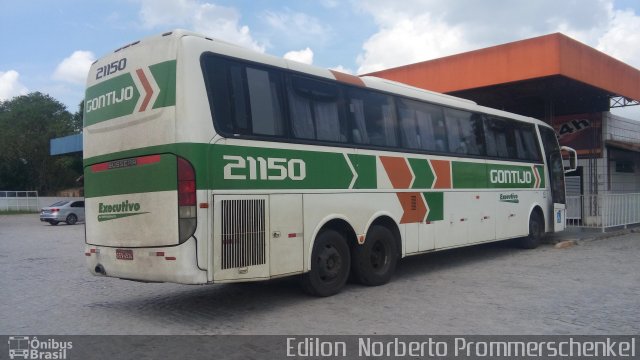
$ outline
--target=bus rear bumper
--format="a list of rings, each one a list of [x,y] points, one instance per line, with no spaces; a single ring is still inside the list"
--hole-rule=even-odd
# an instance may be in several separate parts
[[[98,276],[106,276],[132,280],[152,282],[169,282],[187,284],[202,284],[207,283],[207,272],[197,267],[196,240],[192,238],[180,245],[169,247],[145,248],[121,248],[98,246],[89,244],[85,244],[85,255],[87,267],[92,274]]]

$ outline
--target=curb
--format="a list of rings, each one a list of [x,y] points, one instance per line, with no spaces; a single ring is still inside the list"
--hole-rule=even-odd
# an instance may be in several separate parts
[[[547,243],[554,245],[555,248],[561,249],[566,248],[583,243],[617,237],[633,233],[640,233],[640,227],[634,227],[610,232],[600,233],[583,234],[582,237],[579,233],[574,236],[570,236],[564,237],[562,232],[557,235],[553,235],[548,238]]]

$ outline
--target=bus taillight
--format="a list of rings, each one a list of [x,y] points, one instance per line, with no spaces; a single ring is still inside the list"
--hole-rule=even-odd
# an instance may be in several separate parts
[[[178,201],[179,223],[179,242],[182,243],[192,236],[195,231],[197,222],[196,219],[196,191],[195,172],[193,166],[185,159],[178,157],[177,159],[178,171]]]

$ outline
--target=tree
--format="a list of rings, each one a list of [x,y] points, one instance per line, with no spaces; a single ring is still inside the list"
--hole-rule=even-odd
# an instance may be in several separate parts
[[[71,156],[53,157],[49,155],[50,139],[71,134],[78,131],[74,126],[73,115],[67,111],[65,106],[48,95],[37,92],[18,97],[0,103],[0,190],[36,190],[43,194],[47,194],[65,187],[74,186],[74,180],[80,175],[82,166],[78,164],[78,156]]]
[[[71,124],[73,132],[77,134],[82,133],[83,127],[83,120],[84,104],[84,100],[82,100],[79,105],[78,110],[77,112],[73,114],[71,121]]]

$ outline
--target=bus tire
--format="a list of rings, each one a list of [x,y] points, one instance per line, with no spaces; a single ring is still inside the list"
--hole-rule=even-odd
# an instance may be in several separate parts
[[[369,231],[365,239],[364,244],[355,246],[352,258],[354,278],[361,284],[371,286],[377,286],[385,284],[390,281],[397,265],[398,255],[396,244],[393,233],[386,227],[379,225],[374,225]]]
[[[304,290],[311,295],[323,297],[334,295],[341,291],[347,281],[350,271],[351,262],[349,248],[343,235],[335,230],[328,229],[321,232],[317,237],[312,251],[311,262],[311,270],[303,275],[302,280]]]
[[[533,212],[530,217],[529,222],[529,234],[525,237],[518,240],[518,246],[524,249],[535,249],[540,245],[542,238],[544,230],[544,225],[540,216],[537,212]]]

